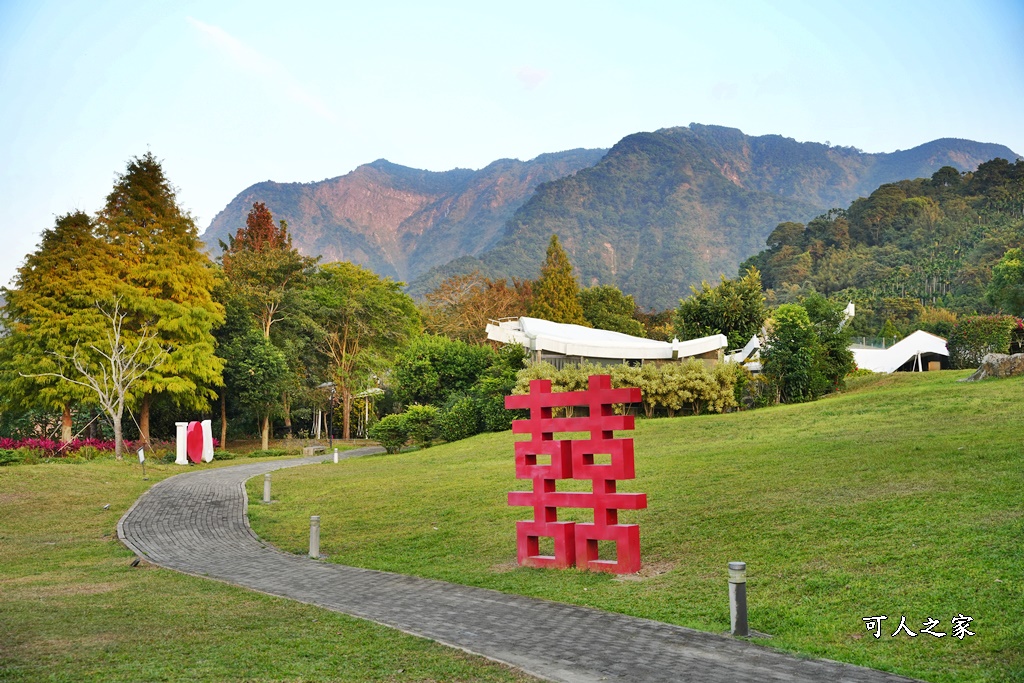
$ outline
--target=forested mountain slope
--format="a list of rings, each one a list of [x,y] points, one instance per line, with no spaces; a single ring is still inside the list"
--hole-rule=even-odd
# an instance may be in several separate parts
[[[828,295],[840,295],[858,303],[858,327],[876,328],[890,318],[895,322],[921,312],[924,306],[948,308],[957,313],[985,312],[988,308],[984,295],[994,265],[1008,249],[1024,245],[1024,161],[994,160],[981,164],[975,172],[962,174],[947,166],[929,177],[881,185],[867,197],[855,200],[845,210],[833,210],[808,222],[785,222],[774,228],[767,241],[767,248],[746,262],[761,269],[763,283],[779,302],[791,299],[812,289]]]
[[[1017,157],[1005,146],[951,139],[937,140],[912,149],[888,154],[865,154],[856,149],[801,142],[775,135],[751,137],[735,129],[695,124],[625,137],[595,166],[538,187],[534,195],[512,216],[504,236],[494,248],[474,258],[463,257],[414,281],[412,293],[422,293],[448,275],[478,269],[491,276],[536,277],[549,235],[557,232],[571,257],[583,284],[615,284],[644,307],[665,308],[674,306],[693,284],[735,274],[741,262],[764,247],[766,237],[781,221],[806,221],[834,206],[843,206],[883,184],[908,177],[929,176],[944,165],[967,171],[996,156]]]

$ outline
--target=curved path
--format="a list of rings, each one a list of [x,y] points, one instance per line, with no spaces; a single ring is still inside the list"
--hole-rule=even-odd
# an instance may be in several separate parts
[[[137,501],[118,523],[118,536],[134,552],[157,565],[195,575],[212,578],[360,617],[513,665],[543,679],[571,682],[612,681],[699,681],[706,683],[742,681],[838,681],[878,683],[910,680],[895,675],[829,661],[801,659],[733,638],[592,609],[402,575],[348,567],[281,552],[261,541],[250,529],[246,513],[245,480],[273,470],[324,461],[323,456],[285,461],[255,463],[186,473],[157,483]],[[380,449],[360,449],[343,453],[344,458],[367,454]]]

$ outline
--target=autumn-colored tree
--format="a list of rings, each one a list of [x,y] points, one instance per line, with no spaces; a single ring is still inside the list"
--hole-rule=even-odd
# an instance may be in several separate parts
[[[246,226],[230,237],[228,244],[220,243],[224,251],[221,260],[224,272],[230,284],[231,294],[256,320],[265,338],[270,339],[273,325],[300,311],[303,283],[317,259],[302,256],[293,246],[284,220],[275,228],[272,214],[262,202],[256,202],[247,217]]]
[[[104,260],[104,249],[93,233],[93,222],[83,212],[74,212],[58,218],[53,228],[44,232],[39,249],[28,256],[17,273],[14,288],[4,292],[6,300],[4,314],[9,332],[0,342],[0,382],[4,386],[3,399],[5,410],[40,408],[62,411],[61,440],[66,443],[72,439],[72,406],[79,401],[94,401],[95,397],[85,388],[56,375],[73,371],[68,361],[78,344],[101,341],[105,327],[102,316],[94,304],[106,295],[113,285],[100,267]]]
[[[156,344],[168,351],[137,383],[142,396],[139,423],[142,438],[149,440],[149,407],[153,394],[167,394],[179,406],[197,409],[205,408],[221,384],[223,363],[216,355],[212,330],[223,322],[223,308],[211,298],[215,280],[213,265],[202,251],[194,218],[178,206],[175,191],[166,177],[159,161],[150,152],[129,161],[125,173],[120,175],[97,218],[96,234],[106,249],[105,269],[117,283],[109,294],[118,301],[124,315],[123,332],[129,339],[143,329],[151,330]]]
[[[549,243],[545,262],[542,266],[540,278],[535,283],[533,289],[533,299],[529,312],[530,316],[556,322],[590,326],[584,316],[579,297],[579,286],[573,273],[573,268],[568,256],[560,244],[557,235],[553,234]]]
[[[342,403],[343,439],[350,438],[350,416],[353,394],[369,384],[373,375],[381,375],[419,327],[419,316],[413,300],[401,291],[401,285],[387,278],[382,278],[371,271],[348,262],[338,262],[323,265],[313,278],[310,294],[315,303],[321,351],[328,360],[331,377],[337,386]]]
[[[445,336],[470,343],[480,343],[486,340],[486,326],[489,320],[526,315],[530,293],[530,282],[514,281],[510,286],[506,280],[492,280],[476,272],[449,277],[425,295],[427,303],[423,310],[424,327],[428,333]]]

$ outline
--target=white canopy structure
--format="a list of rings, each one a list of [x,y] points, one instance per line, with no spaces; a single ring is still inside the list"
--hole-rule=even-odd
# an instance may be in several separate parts
[[[908,364],[908,370],[917,371],[927,370],[929,361],[942,361],[949,358],[945,339],[920,330],[919,329],[887,349],[863,348],[851,348],[857,367],[864,368],[881,373],[891,373]]]
[[[669,360],[700,356],[717,360],[720,353],[727,345],[727,339],[723,334],[685,341],[665,342],[637,337],[617,332],[589,328],[577,325],[557,323],[535,318],[521,317],[502,321],[493,321],[486,326],[487,339],[504,343],[518,343],[534,354],[556,354],[560,356],[619,362],[628,361]]]

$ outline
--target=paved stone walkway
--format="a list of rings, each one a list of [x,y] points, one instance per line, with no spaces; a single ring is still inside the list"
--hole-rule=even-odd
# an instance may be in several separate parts
[[[244,481],[272,470],[325,461],[323,455],[287,461],[263,462],[187,473],[159,482],[139,499],[118,523],[118,536],[133,551],[157,565],[195,575],[208,577],[357,616],[516,666],[538,677],[564,682],[621,681],[700,681],[704,683],[763,681],[887,683],[910,679],[830,661],[801,659],[729,637],[628,616],[432,580],[332,564],[279,551],[261,541],[248,526]],[[362,449],[342,453],[346,458],[380,450]]]

